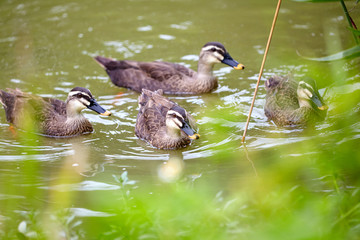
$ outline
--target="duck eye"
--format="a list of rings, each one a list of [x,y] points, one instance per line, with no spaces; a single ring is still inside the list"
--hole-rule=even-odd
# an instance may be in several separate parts
[[[216,51],[216,48],[212,47],[214,48],[211,48],[211,51],[214,52]]]

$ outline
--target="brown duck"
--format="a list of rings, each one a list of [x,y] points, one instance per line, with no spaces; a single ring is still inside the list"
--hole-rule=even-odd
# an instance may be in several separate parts
[[[131,89],[140,93],[144,88],[153,91],[161,89],[167,94],[191,94],[206,93],[211,91],[217,87],[217,79],[212,73],[215,63],[223,63],[237,69],[244,69],[244,65],[240,64],[232,58],[221,43],[215,42],[208,42],[202,47],[199,58],[197,72],[178,64],[173,63],[156,61],[152,62],[141,62],[126,60],[118,61],[99,56],[94,59],[105,69],[111,80],[117,86]]]
[[[143,88],[142,93],[139,97],[139,111],[135,127],[135,132],[136,136],[148,142],[154,147],[161,149],[176,149],[184,147],[190,144],[192,139],[196,139],[200,137],[195,131],[195,122],[192,116],[186,112],[186,110],[178,105],[174,102],[162,96],[162,90],[158,90],[154,92],[144,89]]]
[[[277,125],[280,126],[304,125],[310,123],[322,120],[326,117],[327,109],[328,109],[319,93],[314,80],[310,78],[305,78],[298,82],[294,80],[291,76],[273,76],[265,82],[266,94],[266,101],[264,109],[265,111],[265,115]]]
[[[34,131],[51,137],[64,137],[93,132],[93,128],[91,124],[81,113],[82,110],[86,108],[90,109],[102,115],[108,116],[112,114],[103,108],[97,103],[88,89],[80,87],[74,87],[69,93],[66,102],[57,99],[49,98],[44,98],[31,94],[25,93],[18,89],[8,89],[8,92],[0,90],[0,101],[5,110],[7,121],[17,127],[22,129]]]

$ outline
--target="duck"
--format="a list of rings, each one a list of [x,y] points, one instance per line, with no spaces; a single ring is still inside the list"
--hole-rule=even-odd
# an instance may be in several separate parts
[[[269,120],[274,122],[278,126],[292,126],[313,124],[316,122],[324,120],[326,116],[328,107],[319,93],[314,79],[307,77],[302,78],[300,81],[296,81],[291,75],[283,76],[276,75],[266,80],[265,84],[266,94],[265,100],[266,100],[264,108],[265,114]]]
[[[161,89],[155,91],[151,91],[143,88],[138,100],[139,104],[139,110],[135,126],[135,135],[139,138],[147,142],[152,146],[159,149],[179,149],[187,146],[195,139],[197,139],[201,136],[195,131],[196,125],[194,118],[183,108],[176,103],[163,96],[163,90]]]
[[[197,72],[194,71],[182,65],[174,63],[158,61],[148,62],[142,62],[127,60],[122,60],[118,61],[113,59],[100,56],[94,58],[97,63],[104,68],[113,83],[117,86],[127,88],[140,93],[144,88],[151,91],[162,89],[165,94],[198,94],[210,92],[218,86],[217,78],[213,74],[213,68],[216,63],[222,63],[237,69],[245,69],[244,65],[239,63],[233,59],[222,44],[218,42],[207,42],[202,48],[199,57]]]
[[[110,112],[106,110],[98,104],[89,90],[82,87],[74,87],[68,94],[67,100],[65,102],[59,99],[42,97],[28,93],[22,92],[19,88],[14,89],[0,90],[0,103],[4,106],[6,118],[11,125],[21,129],[32,131],[50,137],[69,137],[93,132],[93,128],[91,124],[81,113],[82,110],[86,108],[104,116],[111,116]]]

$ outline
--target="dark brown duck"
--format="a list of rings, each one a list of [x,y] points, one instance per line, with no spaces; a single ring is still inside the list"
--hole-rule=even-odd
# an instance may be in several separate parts
[[[69,93],[66,102],[52,98],[44,98],[31,94],[25,93],[18,89],[8,89],[8,92],[0,90],[0,101],[5,110],[7,121],[17,127],[27,130],[35,131],[48,136],[57,137],[73,136],[92,132],[93,128],[91,124],[81,113],[82,110],[86,108],[90,109],[102,115],[108,116],[112,114],[103,108],[97,103],[88,89],[80,87],[74,87]]]
[[[280,126],[284,126],[303,125],[323,120],[326,116],[327,111],[327,107],[319,93],[314,80],[310,78],[305,78],[298,82],[294,80],[291,76],[273,76],[265,82],[266,94],[266,101],[264,109],[265,111],[265,115],[277,125]]]
[[[160,149],[176,149],[184,147],[190,144],[192,139],[196,139],[200,136],[195,131],[195,122],[191,115],[187,113],[185,109],[176,104],[175,102],[171,101],[162,95],[162,90],[158,90],[154,92],[144,89],[143,88],[142,93],[139,97],[139,111],[135,127],[135,134],[141,139],[145,140],[153,146]]]
[[[156,61],[152,62],[140,62],[127,60],[117,61],[112,59],[98,56],[94,59],[105,69],[111,80],[117,86],[131,89],[140,93],[144,88],[153,91],[161,89],[167,94],[191,94],[206,93],[211,91],[217,87],[217,79],[212,73],[215,63],[223,63],[237,69],[244,69],[244,66],[233,59],[222,44],[217,42],[209,42],[202,47],[199,58],[197,72],[178,64],[173,63]]]

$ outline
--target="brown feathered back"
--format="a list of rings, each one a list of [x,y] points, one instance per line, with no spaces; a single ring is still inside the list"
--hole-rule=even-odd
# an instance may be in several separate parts
[[[196,72],[181,65],[164,62],[141,62],[122,60],[124,61],[118,61],[98,56],[94,59],[103,66],[113,83],[118,86],[128,88],[135,91],[140,92],[144,89],[154,91],[161,89],[166,93],[170,94],[185,93],[191,93],[195,91],[193,84],[191,84],[191,80],[195,77]]]
[[[18,89],[8,89],[8,93],[0,89],[0,101],[5,110],[6,117],[8,122],[19,128],[22,128],[26,130],[35,131],[44,135],[57,137],[64,136],[72,136],[84,133],[89,133],[93,131],[92,125],[86,118],[81,115],[76,118],[71,120],[67,119],[66,110],[66,103],[60,100],[51,98],[44,98],[23,92]]]
[[[184,114],[184,119],[190,122],[193,128],[197,127],[193,124],[195,120],[182,108],[162,95],[163,91],[162,90],[158,90],[154,92],[144,89],[143,88],[142,93],[139,97],[139,112],[137,118],[135,129],[135,134],[140,138],[148,142],[153,146],[160,149],[175,149],[187,146],[192,142],[187,135],[182,132],[178,137],[170,136],[167,131],[166,120],[167,112],[171,109]]]

